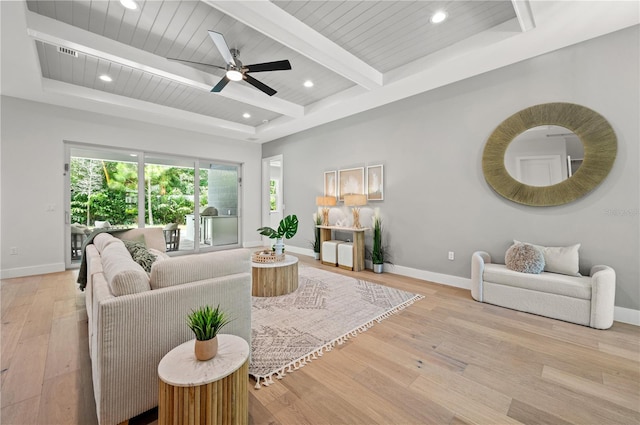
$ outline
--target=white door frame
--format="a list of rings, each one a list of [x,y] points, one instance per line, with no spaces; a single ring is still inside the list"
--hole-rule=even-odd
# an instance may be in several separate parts
[[[262,226],[271,226],[270,213],[270,170],[272,161],[279,161],[281,165],[280,168],[280,187],[279,185],[281,204],[281,210],[284,217],[285,208],[284,199],[284,186],[283,182],[284,172],[284,164],[283,155],[281,154],[262,159]],[[270,245],[269,238],[263,236],[262,239],[264,245],[266,246]]]

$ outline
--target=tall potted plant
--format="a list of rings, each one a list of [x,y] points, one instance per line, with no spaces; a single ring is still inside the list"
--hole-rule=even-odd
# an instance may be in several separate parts
[[[262,227],[256,230],[262,235],[268,237],[271,239],[276,239],[276,243],[274,247],[275,253],[277,255],[282,255],[284,248],[283,238],[290,239],[297,233],[298,225],[298,219],[296,215],[290,215],[283,218],[280,222],[277,230],[270,227]]]
[[[373,245],[371,255],[373,266],[373,271],[376,273],[383,273],[383,263],[390,263],[389,258],[385,258],[385,252],[386,250],[382,242],[382,220],[379,215],[379,211],[376,209],[372,220],[373,222]]]
[[[219,304],[214,310],[211,306],[207,305],[198,309],[192,311],[187,317],[187,325],[194,333],[196,337],[195,348],[195,355],[197,359],[203,361],[211,359],[217,354],[218,346],[217,335],[221,328],[230,322],[226,314],[221,310]]]
[[[316,226],[322,225],[323,219],[321,214],[313,214],[315,224],[314,227],[314,239],[312,243],[312,247],[314,251],[315,257],[316,260],[320,259],[321,245],[320,229]]]

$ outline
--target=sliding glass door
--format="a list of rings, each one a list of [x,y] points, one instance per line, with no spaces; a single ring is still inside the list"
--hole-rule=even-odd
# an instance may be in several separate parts
[[[241,168],[239,164],[230,164],[195,158],[188,158],[159,154],[106,149],[68,144],[67,149],[68,161],[67,165],[68,207],[66,216],[67,240],[67,267],[80,265],[82,243],[95,228],[102,227],[117,228],[162,227],[169,254],[192,253],[239,246],[240,236],[239,210]]]

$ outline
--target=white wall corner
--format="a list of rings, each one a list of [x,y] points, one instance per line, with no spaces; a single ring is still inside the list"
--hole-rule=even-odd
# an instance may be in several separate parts
[[[61,272],[65,271],[65,263],[53,263],[49,264],[27,267],[16,268],[10,269],[4,269],[0,270],[0,278],[5,279],[15,278],[20,277],[37,275]]]

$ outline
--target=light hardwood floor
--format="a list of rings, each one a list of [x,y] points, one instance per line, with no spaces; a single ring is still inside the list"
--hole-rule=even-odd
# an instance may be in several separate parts
[[[391,274],[376,275],[368,271],[353,273],[322,265],[308,257],[299,256],[305,264],[422,294],[425,298],[272,385],[256,391],[250,381],[250,423],[258,424],[640,424],[640,328],[616,322],[610,330],[602,331],[514,311],[473,301],[468,291]],[[84,295],[76,289],[74,271],[2,281],[1,424],[96,424],[88,350]],[[156,424],[157,412],[153,411],[132,420],[131,424]]]

